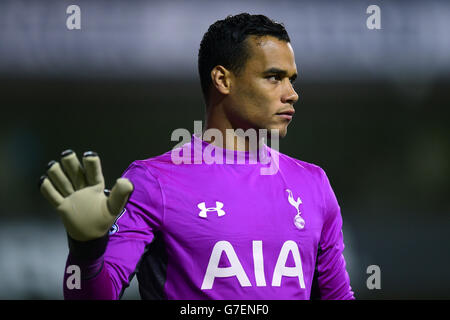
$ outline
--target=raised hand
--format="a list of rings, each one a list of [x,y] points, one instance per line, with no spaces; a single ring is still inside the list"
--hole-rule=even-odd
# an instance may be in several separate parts
[[[82,160],[82,166],[73,150],[66,150],[61,155],[61,162],[52,161],[48,164],[47,173],[41,177],[39,185],[41,193],[60,214],[67,232],[73,239],[80,241],[86,241],[100,238],[106,234],[124,207],[133,189],[132,183],[127,178],[118,178],[109,195],[104,192],[105,188],[100,159],[95,152],[84,152]]]

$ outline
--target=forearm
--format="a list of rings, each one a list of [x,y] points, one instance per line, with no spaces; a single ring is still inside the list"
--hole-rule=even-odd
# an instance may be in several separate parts
[[[73,277],[74,273],[71,274],[66,272],[64,276],[63,289],[65,300],[113,300],[117,299],[116,290],[114,286],[107,267],[104,263],[103,257],[89,264],[74,261],[69,254],[66,265],[66,270],[73,265],[80,267],[80,277],[79,282],[76,286]]]
[[[82,300],[108,300],[117,299],[117,294],[108,269],[103,257],[108,241],[108,237],[106,234],[104,237],[94,240],[86,242],[79,242],[68,237],[69,241],[69,254],[66,263],[63,286],[64,299],[73,300],[81,299]]]

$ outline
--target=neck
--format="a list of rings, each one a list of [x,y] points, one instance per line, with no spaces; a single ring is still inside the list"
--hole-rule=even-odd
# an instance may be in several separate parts
[[[248,128],[234,124],[227,116],[222,105],[218,105],[214,106],[211,106],[206,114],[206,119],[205,128],[202,135],[204,135],[206,130],[211,129],[219,130],[221,134],[217,140],[213,135],[212,137],[204,136],[202,140],[225,149],[237,151],[249,151],[258,150],[264,143],[264,139],[259,136],[259,132],[255,128],[256,136],[252,140],[249,134],[246,135],[245,132]],[[240,132],[239,128],[244,132]],[[221,136],[222,141],[219,140]]]

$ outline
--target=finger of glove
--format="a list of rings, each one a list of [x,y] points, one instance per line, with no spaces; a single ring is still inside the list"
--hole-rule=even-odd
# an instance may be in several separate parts
[[[110,211],[110,214],[114,216],[119,214],[125,206],[128,200],[128,199],[134,188],[132,183],[128,179],[124,178],[118,178],[116,183],[112,189],[107,201],[108,210]]]
[[[90,152],[86,152],[84,155],[82,160],[85,171],[86,182],[90,186],[101,184],[103,190],[104,184],[104,178],[102,172],[101,164],[100,159],[97,154]]]
[[[40,189],[40,190],[42,194],[52,206],[57,207],[64,201],[64,197],[59,193],[48,178],[46,177],[41,184]]]
[[[74,191],[72,184],[65,173],[63,171],[59,163],[57,162],[52,161],[49,165],[49,169],[47,171],[47,175],[50,180],[52,183],[63,197],[66,197],[73,193]]]
[[[77,157],[75,152],[71,151],[73,152],[66,154],[63,151],[63,155],[61,159],[61,164],[64,170],[67,174],[75,190],[80,190],[86,186],[86,181],[84,171]]]

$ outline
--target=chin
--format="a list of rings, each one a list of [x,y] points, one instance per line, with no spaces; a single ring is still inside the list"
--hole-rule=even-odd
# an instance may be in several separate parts
[[[268,132],[268,137],[269,139],[271,135],[270,134],[271,130],[278,130],[279,136],[279,138],[284,138],[287,134],[287,126],[283,126],[281,127],[271,127],[267,128]]]
[[[283,129],[285,130],[280,130],[279,132],[279,136],[280,138],[284,138],[287,134],[287,128]]]

